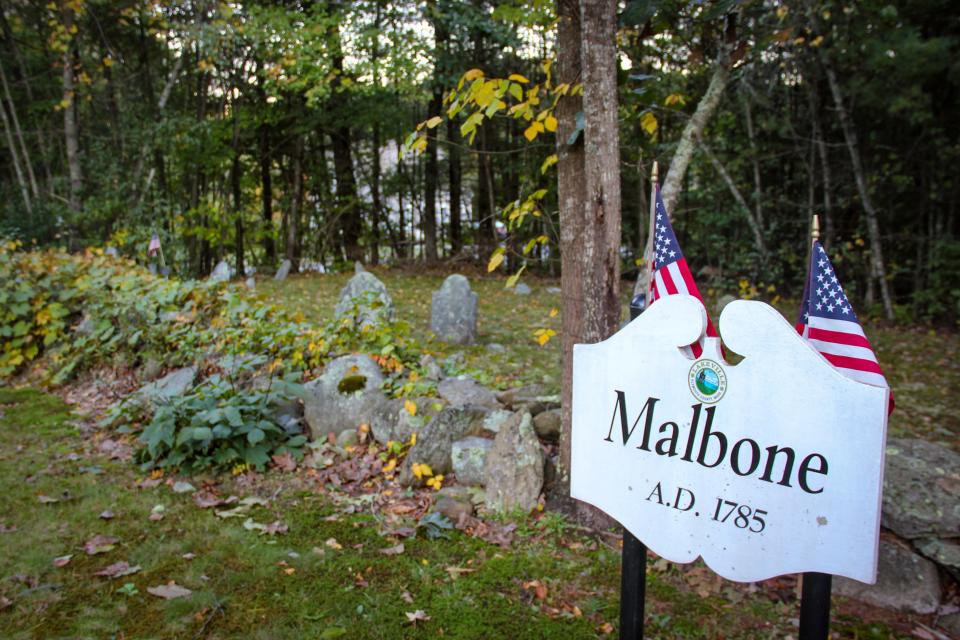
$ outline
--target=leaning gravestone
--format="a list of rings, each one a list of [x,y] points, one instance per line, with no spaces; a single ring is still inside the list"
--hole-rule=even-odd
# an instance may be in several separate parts
[[[440,289],[432,294],[431,329],[441,341],[456,344],[472,344],[476,341],[477,327],[477,294],[471,290],[468,279],[464,275],[454,274],[445,279]]]
[[[275,281],[281,281],[285,280],[288,276],[292,267],[292,263],[288,258],[282,261],[281,265],[274,276]]]
[[[394,317],[394,306],[391,298],[384,284],[371,273],[366,271],[358,271],[341,291],[338,303],[335,309],[335,315],[337,319],[349,318],[357,326],[378,325],[385,321],[391,321]]]
[[[221,282],[230,280],[232,270],[226,261],[221,260],[215,267],[210,276],[209,279],[214,282]]]

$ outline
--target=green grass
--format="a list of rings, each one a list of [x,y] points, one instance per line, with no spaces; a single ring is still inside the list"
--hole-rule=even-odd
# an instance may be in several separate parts
[[[252,479],[206,476],[191,478],[192,483],[220,482],[224,493],[270,495],[270,505],[249,512],[257,522],[284,521],[290,531],[271,539],[244,528],[241,519],[222,520],[196,506],[188,495],[173,493],[168,485],[139,490],[135,466],[98,454],[104,433],[82,431],[68,407],[55,397],[30,390],[0,389],[0,483],[5,493],[0,505],[0,595],[12,603],[0,612],[4,638],[418,638],[590,638],[602,635],[601,626],[618,620],[619,552],[574,532],[558,514],[520,522],[517,540],[508,551],[455,531],[449,540],[406,539],[402,555],[386,556],[378,551],[395,543],[380,536],[374,514],[344,514],[303,475],[270,473]],[[781,603],[761,588],[749,594],[744,586],[716,580],[704,595],[691,586],[689,568],[651,564],[648,574],[649,638],[781,638],[793,632],[796,602]],[[856,631],[867,624],[857,619],[835,626],[834,638],[901,638],[882,624],[871,623],[872,636]],[[116,579],[96,577],[91,574],[121,559],[142,566],[140,573]],[[147,593],[147,588],[173,581],[194,591],[186,598],[165,601]],[[98,533],[119,538],[116,548],[104,554],[86,556],[81,547]],[[432,618],[412,627],[404,614],[420,609]],[[537,600],[529,583],[536,580],[547,586],[546,599]],[[165,519],[155,523],[147,518],[156,504],[165,505]],[[67,566],[54,568],[53,558],[74,554]],[[134,584],[135,596],[117,592],[126,582]],[[107,521],[98,516],[108,508],[116,517]],[[57,503],[41,504],[40,495],[59,499]],[[335,550],[325,543],[333,537],[343,548]],[[469,569],[455,577],[448,568]]]

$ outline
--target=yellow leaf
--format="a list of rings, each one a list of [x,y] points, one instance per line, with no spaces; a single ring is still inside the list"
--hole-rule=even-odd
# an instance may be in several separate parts
[[[530,81],[522,75],[518,74],[512,74],[507,78],[510,80],[524,84],[528,83]]]
[[[491,257],[487,266],[488,272],[492,272],[498,268],[503,262],[505,257],[502,249],[497,249]]]
[[[477,92],[475,98],[475,102],[481,107],[487,107],[496,97],[496,92],[498,87],[498,83],[492,80],[484,83]]]
[[[409,399],[404,401],[404,408],[411,416],[415,416],[417,412],[417,405]]]
[[[658,126],[658,122],[656,116],[651,112],[647,111],[641,116],[640,123],[642,128],[651,136],[656,133]]]
[[[556,308],[552,308],[549,313],[549,317],[552,318],[556,317],[560,311]]]
[[[518,281],[520,276],[525,268],[524,264],[518,272],[510,276],[507,281],[504,287],[508,289],[514,287]]]
[[[541,122],[535,121],[523,132],[525,137],[530,143],[534,140],[538,134],[544,131],[544,126]]]
[[[442,118],[438,116],[434,116],[426,121],[426,126],[431,129],[435,128],[443,122]]]
[[[558,162],[558,154],[552,154],[543,161],[541,168],[541,174],[543,174],[552,166]]]
[[[410,437],[409,444],[411,447],[415,445],[417,441],[417,433],[413,432]]]
[[[393,471],[397,466],[397,462],[396,458],[391,458],[382,468],[383,473],[389,473]]]
[[[114,60],[109,56],[105,56],[102,60],[103,65],[108,68],[113,66],[114,62]]]
[[[543,123],[547,131],[551,132],[555,132],[557,128],[557,123],[558,125],[557,119],[551,115],[546,117]]]
[[[682,106],[686,104],[686,98],[682,94],[678,93],[674,93],[669,95],[665,98],[664,103],[667,106],[671,106],[675,104],[678,104]]]
[[[414,151],[418,153],[422,153],[426,150],[427,144],[427,138],[424,136],[422,136],[417,138],[417,139],[411,146]]]
[[[484,76],[484,73],[481,69],[473,68],[464,73],[463,79],[468,82],[473,80]]]

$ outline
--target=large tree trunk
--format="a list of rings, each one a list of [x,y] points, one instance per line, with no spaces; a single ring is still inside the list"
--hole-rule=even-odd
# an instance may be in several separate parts
[[[421,221],[424,238],[425,258],[428,263],[438,260],[437,233],[437,210],[438,160],[438,142],[434,135],[434,140],[429,142],[426,154],[426,158],[424,194],[425,199],[423,216]],[[439,88],[435,88],[429,109],[429,117],[436,115],[442,110],[442,95]]]
[[[83,175],[80,162],[79,137],[76,115],[76,94],[74,71],[74,55],[77,35],[73,35],[64,51],[62,60],[63,64],[62,79],[64,107],[64,132],[69,174],[69,194],[68,205],[70,210],[75,213],[79,213],[82,208]],[[64,27],[67,33],[71,35],[74,25],[74,10],[68,6],[64,10],[63,15]]]
[[[584,0],[579,7],[575,0],[558,0],[557,83],[574,83],[583,76],[583,98],[569,97],[559,102],[557,109],[558,124],[557,137],[561,259],[563,369],[560,480],[565,486],[569,484],[573,345],[577,343],[593,343],[605,339],[617,329],[620,315],[619,285],[620,202],[619,151],[617,112],[616,59],[616,3],[611,0]],[[583,137],[569,146],[568,141],[576,126],[576,114],[582,110],[586,117]]]
[[[893,320],[894,316],[892,300],[887,281],[877,212],[873,204],[862,163],[855,129],[846,110],[841,89],[834,70],[824,54],[820,56],[827,77],[834,103],[844,136],[847,148],[850,155],[856,183],[866,219],[871,246],[870,256],[871,264],[871,280],[875,280],[879,285],[885,315],[888,320]]]

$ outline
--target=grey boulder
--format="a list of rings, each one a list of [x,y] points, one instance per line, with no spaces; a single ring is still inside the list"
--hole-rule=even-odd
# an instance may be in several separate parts
[[[143,386],[131,396],[132,401],[145,408],[154,408],[159,405],[167,403],[173,399],[184,395],[193,386],[197,372],[197,368],[192,366],[178,369],[158,379]]]
[[[849,597],[880,607],[922,614],[934,613],[939,607],[941,595],[938,572],[934,564],[899,544],[882,539],[880,544],[877,579],[877,584],[870,585],[846,578],[838,577],[833,581],[833,588],[837,594]]]
[[[480,435],[484,418],[489,413],[489,409],[476,406],[451,406],[443,408],[418,434],[416,443],[409,451],[400,472],[399,478],[400,484],[409,485],[416,481],[411,469],[414,463],[427,464],[435,474],[445,474],[452,470],[451,460],[453,443],[468,436]]]
[[[904,538],[956,537],[960,531],[960,455],[937,444],[917,439],[889,438],[887,443],[882,513],[882,525]]]
[[[534,428],[538,436],[546,440],[558,440],[560,435],[561,425],[561,410],[558,408],[546,410],[538,414],[534,417]]]
[[[357,354],[340,357],[329,363],[321,376],[305,385],[304,417],[314,439],[324,438],[330,432],[338,433],[355,428],[364,423],[370,424],[387,401],[381,389],[384,377],[378,365],[368,355]]]
[[[462,406],[471,405],[491,407],[499,407],[497,399],[494,393],[468,376],[460,376],[445,379],[438,384],[437,389],[438,394],[452,406]]]
[[[455,344],[472,344],[476,341],[477,329],[477,294],[471,290],[468,278],[459,274],[453,274],[446,278],[440,289],[432,294],[431,321],[431,330],[442,341]]]
[[[392,300],[384,284],[371,273],[366,271],[359,271],[352,277],[341,291],[339,299],[335,309],[335,317],[339,320],[346,318],[356,326],[374,326],[393,320],[395,312]]]
[[[228,281],[232,276],[232,270],[228,263],[222,260],[215,266],[208,280],[215,282],[219,282]]]
[[[378,410],[370,423],[374,439],[379,443],[385,445],[390,441],[403,442],[408,442],[414,433],[420,433],[428,422],[442,410],[444,404],[438,398],[403,398],[386,400]],[[412,402],[416,408],[416,414],[411,414],[406,405],[407,401]]]
[[[485,481],[484,471],[487,454],[493,445],[493,440],[481,437],[472,436],[457,441],[452,444],[451,458],[452,468],[458,483],[465,485],[483,485]]]
[[[486,490],[485,503],[487,508],[496,512],[529,511],[536,507],[542,489],[544,477],[544,459],[543,452],[532,425],[532,417],[527,411],[516,414],[503,425],[486,457],[484,473]]]

